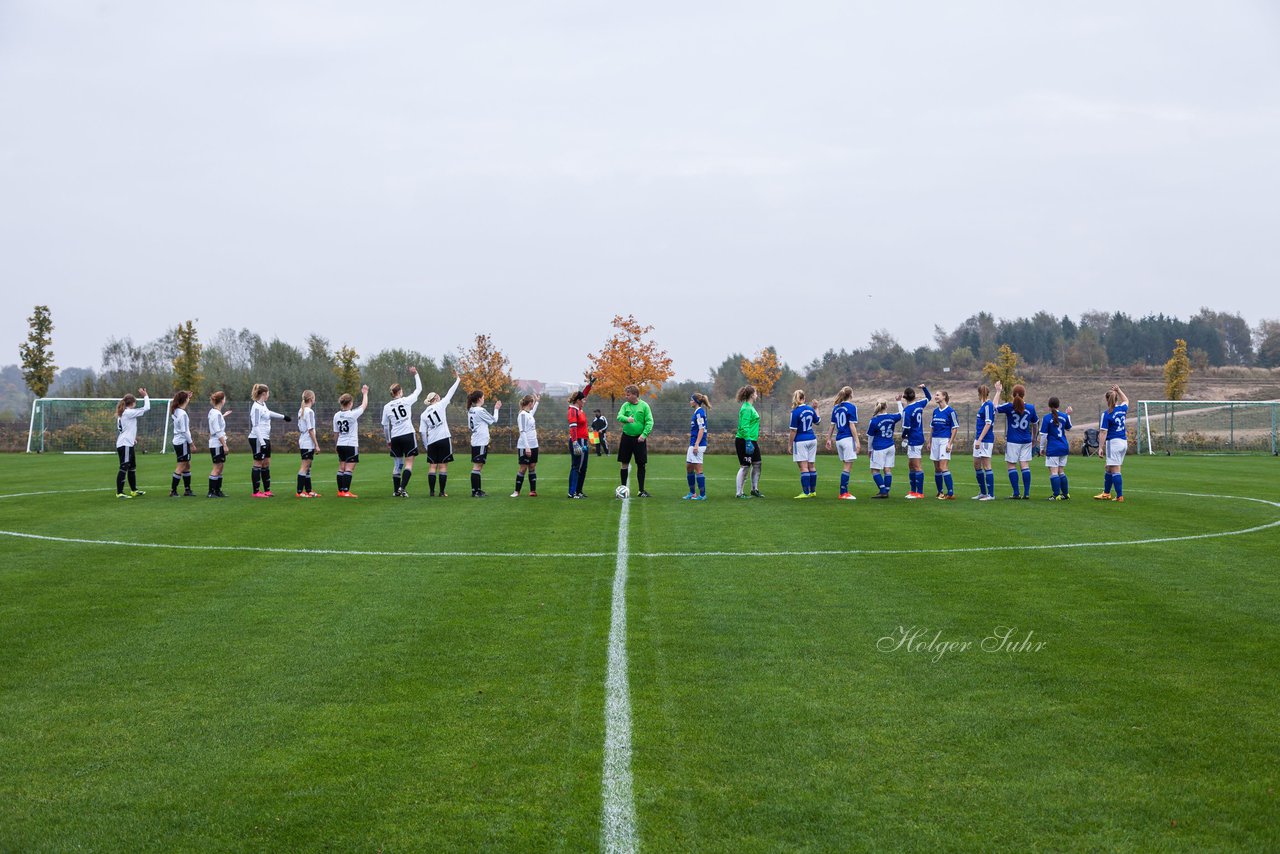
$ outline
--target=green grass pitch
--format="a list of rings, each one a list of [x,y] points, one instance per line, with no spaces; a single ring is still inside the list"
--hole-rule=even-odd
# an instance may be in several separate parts
[[[1051,502],[1040,459],[1031,501],[976,502],[968,458],[957,459],[958,502],[904,501],[905,466],[896,471],[893,501],[874,501],[864,458],[854,465],[856,502],[834,501],[838,465],[820,457],[819,501],[796,501],[796,467],[784,457],[765,460],[764,500],[733,500],[733,459],[708,457],[709,502],[684,502],[683,459],[663,456],[650,465],[649,499],[628,502],[626,598],[633,785],[639,848],[655,851],[898,850],[1275,850],[1280,847],[1280,681],[1280,472],[1273,458],[1133,458],[1126,463],[1126,504],[1089,501],[1102,485],[1100,461],[1071,459],[1073,502]],[[612,499],[617,464],[593,457],[584,502],[565,499],[566,457],[544,457],[537,499],[510,500],[514,458],[491,458],[484,501],[468,499],[467,463],[453,464],[449,500],[429,500],[422,466],[405,502],[390,498],[389,460],[368,453],[355,478],[356,502],[333,498],[334,456],[325,453],[315,467],[319,501],[292,498],[294,458],[277,457],[272,501],[249,499],[247,457],[232,457],[224,501],[167,498],[170,457],[141,457],[142,500],[113,499],[114,457],[0,457],[0,851],[592,850],[601,846],[606,661],[622,502]],[[197,461],[194,486],[203,497],[207,462]]]

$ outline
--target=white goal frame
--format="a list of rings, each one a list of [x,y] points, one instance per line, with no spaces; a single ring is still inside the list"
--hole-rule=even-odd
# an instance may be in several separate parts
[[[1182,400],[1141,400],[1137,402],[1140,409],[1142,425],[1138,433],[1138,452],[1142,454],[1142,443],[1145,435],[1147,455],[1154,455],[1154,444],[1151,427],[1152,416],[1151,412],[1152,408],[1168,406],[1216,408],[1226,408],[1233,414],[1236,409],[1270,409],[1271,418],[1270,437],[1270,452],[1274,457],[1280,450],[1277,441],[1277,432],[1280,427],[1280,400],[1243,401],[1199,400],[1186,399]],[[1153,417],[1160,417],[1160,412]]]
[[[119,398],[103,398],[69,397],[57,398],[45,397],[33,400],[30,415],[26,453],[44,453],[44,424],[42,420],[41,436],[37,439],[35,432],[37,413],[44,404],[66,402],[81,403],[100,403],[112,409],[119,403]],[[68,450],[55,452],[71,455],[107,455],[116,453],[114,448],[105,450]],[[163,428],[164,438],[168,438],[168,418]],[[152,402],[154,410],[156,401],[153,397]],[[167,398],[160,399],[167,405]]]

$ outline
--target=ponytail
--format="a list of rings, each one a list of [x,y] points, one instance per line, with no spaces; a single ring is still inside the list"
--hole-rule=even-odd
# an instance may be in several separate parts
[[[116,409],[116,416],[117,418],[121,417],[127,408],[132,408],[136,402],[135,396],[131,394],[126,394],[118,403]]]
[[[752,396],[756,394],[756,389],[752,384],[748,384],[741,387],[736,394],[736,401],[740,403],[748,402]]]
[[[888,405],[887,401],[883,400],[877,401],[873,415],[878,415],[886,411]]]
[[[256,383],[252,386],[251,397],[255,402],[259,400],[263,392],[269,391],[268,385]]]
[[[302,394],[301,404],[297,416],[300,420],[302,417],[305,409],[308,403],[314,403],[315,397],[314,391],[310,390],[305,390]]]
[[[1059,423],[1059,412],[1060,400],[1056,396],[1050,398],[1048,402],[1052,416],[1052,424],[1056,427]]]
[[[705,394],[698,392],[691,393],[691,398],[701,407],[708,410],[711,408],[710,400]]]
[[[1017,384],[1012,388],[1013,402],[1013,409],[1018,415],[1022,415],[1025,411],[1025,398],[1026,390],[1023,385]]]
[[[178,390],[171,400],[167,414],[171,415],[189,400],[191,396],[190,392],[183,390]]]
[[[834,403],[837,404],[851,400],[853,395],[853,391],[851,387],[846,385],[840,389],[835,399]]]
[[[803,390],[797,390],[793,392],[792,399],[792,407],[794,408],[804,403],[806,398]]]

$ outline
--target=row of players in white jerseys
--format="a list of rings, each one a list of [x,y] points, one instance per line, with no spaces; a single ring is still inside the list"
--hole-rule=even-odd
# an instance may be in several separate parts
[[[997,406],[987,385],[979,386],[973,457],[979,493],[974,500],[994,500],[994,476],[991,465],[997,413],[1006,416],[1006,460],[1013,499],[1029,499],[1031,482],[1030,460],[1037,451],[1044,455],[1053,493],[1048,500],[1067,500],[1070,496],[1066,470],[1071,408],[1061,409],[1058,397],[1048,398],[1049,410],[1038,423],[1034,405],[1025,402],[1026,387],[1014,385],[1010,401]],[[909,499],[924,498],[923,448],[925,443],[924,414],[931,400],[936,404],[929,422],[937,499],[955,500],[949,462],[959,422],[945,390],[935,398],[923,383],[921,400],[910,387],[896,397],[897,413],[889,413],[887,401],[878,402],[866,433],[877,499],[889,498],[897,443],[894,427],[901,426],[901,443],[908,457]],[[447,465],[455,459],[445,410],[461,383],[457,377],[445,395],[427,394],[416,432],[411,413],[423,390],[417,368],[409,368],[416,387],[408,396],[398,382],[390,387],[391,399],[383,408],[381,424],[393,463],[393,496],[407,497],[421,432],[427,459],[430,496],[447,497]],[[1121,468],[1127,449],[1127,398],[1117,385],[1106,391],[1106,409],[1099,426],[1103,437],[1097,454],[1106,460],[1104,490],[1094,499],[1124,501]],[[271,498],[271,421],[293,419],[268,407],[270,388],[260,383],[253,386],[249,439],[253,460],[253,498]],[[145,495],[136,486],[137,419],[151,408],[145,387],[139,389],[143,402],[128,394],[117,404],[117,498],[127,499]],[[338,497],[357,498],[351,489],[359,454],[358,421],[368,407],[368,386],[362,386],[359,407],[350,394],[342,395],[333,422],[339,466],[337,474]],[[801,500],[816,497],[817,411],[799,390],[793,394],[789,443],[800,472]],[[850,469],[861,448],[851,387],[839,391],[830,418],[827,448],[836,447],[843,466],[838,499],[855,500],[849,491]],[[482,391],[467,395],[468,422],[471,433],[471,496],[483,498],[482,475],[489,451],[489,426],[497,422],[501,401],[488,412]],[[193,441],[187,409],[191,393],[179,390],[169,404],[177,466],[172,477],[170,497],[192,496],[190,463]],[[523,397],[517,421],[518,472],[512,497],[519,497],[527,476],[532,497],[537,495],[538,440],[536,427],[537,395]],[[751,478],[751,497],[764,497],[759,491],[758,414],[754,408],[756,390],[748,385],[738,392],[739,426],[735,439],[740,463]],[[691,396],[690,452],[687,458],[689,489],[686,499],[706,500],[701,460],[707,444],[707,396],[696,393]],[[301,460],[295,496],[315,499],[310,466],[318,449],[313,392],[305,391],[297,414]],[[228,451],[224,392],[210,395],[209,447],[212,463],[207,497],[223,499],[223,469]],[[585,453],[580,405],[591,390],[590,384],[570,398],[570,442],[574,455],[569,498],[582,498],[580,474]],[[647,420],[640,443],[652,428],[652,417],[630,386],[618,420],[636,425],[639,410]],[[627,475],[631,455],[620,452],[621,482],[616,495],[628,498]],[[745,498],[743,472],[739,472],[737,497]],[[1003,389],[997,381],[993,394],[998,400]]]

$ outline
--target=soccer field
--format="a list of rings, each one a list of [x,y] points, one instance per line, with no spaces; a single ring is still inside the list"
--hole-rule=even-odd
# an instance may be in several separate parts
[[[1125,504],[1088,500],[1101,486],[1101,461],[1071,459],[1072,502],[1047,502],[1048,478],[1037,459],[1032,501],[978,502],[967,458],[957,459],[957,502],[905,501],[905,466],[896,471],[893,501],[874,501],[864,458],[854,464],[855,502],[834,501],[838,465],[820,457],[819,501],[792,501],[800,483],[790,459],[766,458],[761,500],[733,500],[733,458],[708,457],[708,502],[686,502],[683,458],[661,457],[650,463],[649,499],[613,500],[617,464],[592,457],[585,502],[566,500],[567,457],[544,457],[537,498],[510,499],[514,457],[491,457],[484,501],[467,498],[467,465],[453,465],[450,499],[428,499],[423,467],[404,501],[392,499],[387,458],[366,454],[349,501],[332,498],[335,457],[325,453],[316,463],[317,501],[292,498],[294,458],[276,459],[276,499],[251,500],[246,456],[231,459],[224,501],[166,498],[171,457],[140,458],[141,500],[114,499],[115,457],[0,456],[0,850],[193,851],[224,850],[592,850],[608,843],[657,851],[890,850],[1276,850],[1279,846],[1280,489],[1274,457],[1132,458],[1125,464]]]

